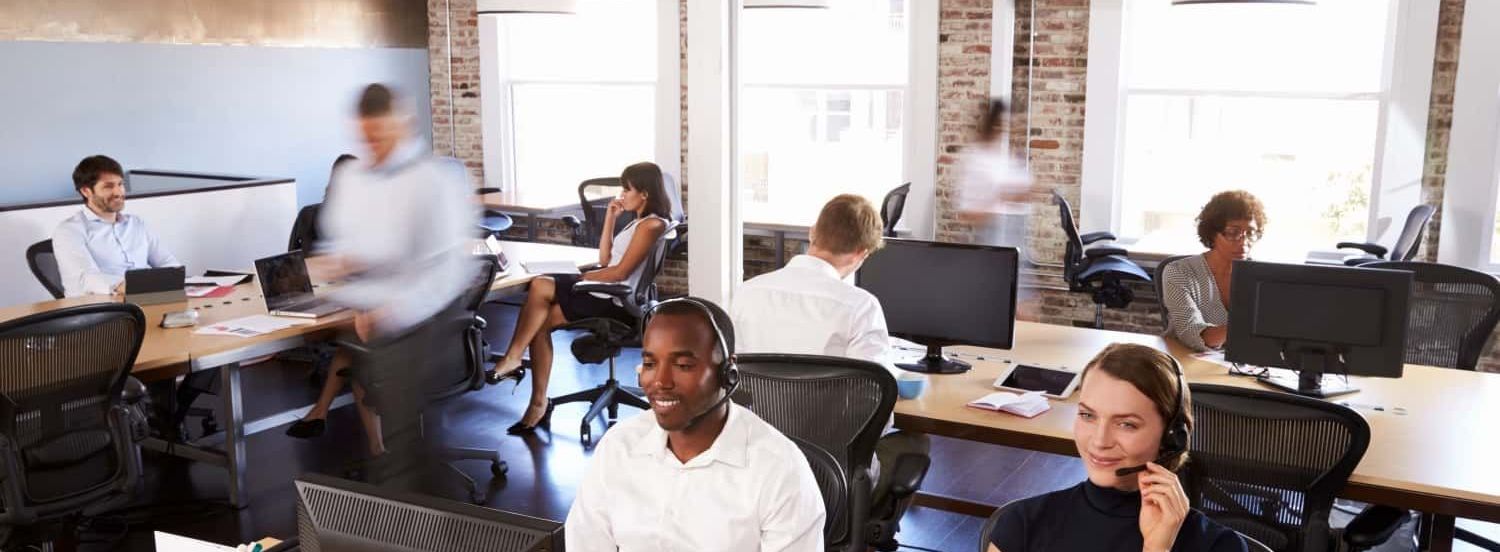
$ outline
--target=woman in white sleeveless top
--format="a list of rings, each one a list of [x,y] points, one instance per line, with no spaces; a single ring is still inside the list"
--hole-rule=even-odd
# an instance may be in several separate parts
[[[512,434],[532,433],[538,425],[544,425],[551,412],[546,392],[554,355],[550,332],[560,325],[585,318],[613,317],[633,326],[635,321],[629,313],[609,299],[587,294],[574,294],[571,289],[579,281],[628,283],[633,290],[642,276],[650,250],[668,226],[666,218],[671,216],[671,198],[664,190],[662,173],[654,163],[644,162],[628,166],[621,175],[623,190],[609,205],[605,216],[599,249],[601,268],[582,275],[552,275],[540,277],[531,282],[527,299],[519,316],[513,338],[503,359],[498,362],[491,380],[522,379],[522,353],[529,346],[533,376],[530,404],[522,419],[507,430]],[[633,212],[637,218],[616,234],[611,234],[618,216],[625,211]]]

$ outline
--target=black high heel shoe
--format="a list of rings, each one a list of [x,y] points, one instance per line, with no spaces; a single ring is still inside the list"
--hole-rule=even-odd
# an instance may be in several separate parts
[[[326,419],[313,419],[311,420],[300,420],[296,421],[289,426],[286,431],[286,435],[300,439],[309,439],[319,437],[324,434],[326,427]]]
[[[514,424],[507,429],[507,433],[511,435],[524,435],[533,434],[538,427],[542,428],[550,431],[550,420],[553,410],[553,403],[549,401],[543,415],[535,424],[528,426],[524,424],[524,419]]]
[[[508,373],[502,375],[496,370],[492,370],[486,373],[485,380],[488,385],[496,385],[507,380],[514,380],[518,388],[520,384],[525,378],[526,367],[522,366]]]

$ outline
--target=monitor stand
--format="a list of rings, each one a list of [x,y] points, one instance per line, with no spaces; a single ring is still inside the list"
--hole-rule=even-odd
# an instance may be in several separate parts
[[[966,362],[945,358],[942,354],[942,346],[927,345],[926,356],[914,363],[897,363],[896,366],[904,370],[915,372],[937,374],[954,374],[966,372],[971,369],[971,365]]]
[[[1318,398],[1327,398],[1357,392],[1358,388],[1343,382],[1323,378],[1324,374],[1330,366],[1343,368],[1341,357],[1336,351],[1315,349],[1298,351],[1287,350],[1283,352],[1283,359],[1300,358],[1301,364],[1295,375],[1287,374],[1270,374],[1261,377],[1259,381],[1270,386],[1300,395]],[[1338,371],[1342,373],[1348,373],[1344,370]]]

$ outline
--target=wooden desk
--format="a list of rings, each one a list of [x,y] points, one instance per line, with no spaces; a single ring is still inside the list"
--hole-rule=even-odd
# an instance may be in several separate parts
[[[1500,418],[1500,375],[1414,365],[1407,365],[1402,379],[1350,378],[1362,391],[1334,400],[1351,404],[1369,421],[1372,436],[1370,446],[1339,496],[1351,499],[1411,509],[1436,515],[1450,527],[1454,516],[1500,523],[1500,471],[1492,468],[1492,459],[1500,448],[1491,437]],[[993,391],[991,384],[1004,366],[1003,359],[1079,370],[1105,345],[1115,342],[1139,343],[1167,350],[1182,361],[1188,382],[1264,388],[1251,378],[1228,375],[1225,365],[1192,356],[1187,348],[1158,336],[1017,322],[1014,349],[1006,351],[968,347],[948,348],[975,367],[969,373],[930,377],[928,392],[918,399],[897,401],[895,424],[900,429],[1059,454],[1078,455],[1072,439],[1072,426],[1077,410],[1077,392],[1067,401],[1053,401],[1051,410],[1031,419],[965,407],[965,403]],[[944,497],[926,496],[920,503],[977,514],[990,506]]]
[[[539,218],[544,216],[553,217],[579,212],[581,207],[576,199],[564,200],[553,197],[549,198],[530,198],[511,192],[503,191],[495,193],[480,195],[479,200],[486,208],[509,214],[522,214],[526,215],[527,237],[528,241],[536,241]]]
[[[143,307],[148,327],[132,374],[145,381],[164,379],[191,372],[221,368],[224,430],[189,443],[171,443],[151,437],[142,444],[146,448],[223,467],[228,475],[230,502],[238,507],[244,505],[245,438],[300,418],[309,409],[303,406],[254,420],[244,420],[241,369],[245,362],[328,338],[351,323],[352,313],[334,315],[275,332],[248,338],[194,334],[194,328],[163,329],[158,326],[163,313],[183,309],[182,303]],[[498,276],[491,287],[491,298],[522,292],[536,276],[524,273],[522,261],[571,260],[581,267],[598,262],[598,250],[563,245],[516,242],[501,242],[512,265],[508,271]],[[266,312],[258,279],[241,285],[226,297],[190,299],[185,305],[200,312],[200,327]],[[121,301],[119,297],[91,296],[50,301],[0,309],[0,322],[34,313],[75,305]],[[353,402],[347,393],[335,400],[334,408]]]

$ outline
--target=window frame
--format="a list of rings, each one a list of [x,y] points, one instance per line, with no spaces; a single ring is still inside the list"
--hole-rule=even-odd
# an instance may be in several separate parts
[[[531,85],[645,85],[654,87],[654,125],[653,162],[680,183],[682,123],[679,1],[675,0],[654,0],[657,24],[656,43],[656,79],[623,80],[619,79],[511,79],[506,56],[485,55],[498,49],[501,42],[499,17],[529,17],[524,15],[480,15],[478,19],[481,59],[480,81],[484,184],[511,194],[524,189],[525,183],[517,181],[513,94],[513,87]],[[527,207],[550,207],[543,204]]]
[[[1129,68],[1124,56],[1128,48],[1129,0],[1095,0],[1091,4],[1088,54],[1089,70],[1086,85],[1083,167],[1081,179],[1080,226],[1091,231],[1106,229],[1119,235],[1122,220],[1123,166],[1126,102],[1131,92],[1177,95],[1213,95],[1227,97],[1268,97],[1346,99],[1376,99],[1380,102],[1374,151],[1369,214],[1365,241],[1384,243],[1393,241],[1410,209],[1422,201],[1421,185],[1426,154],[1426,139],[1440,0],[1391,0],[1385,47],[1381,91],[1376,94],[1241,92],[1200,89],[1127,89],[1126,80]],[[1309,254],[1334,252],[1335,243],[1316,245]],[[1178,254],[1186,251],[1131,251],[1149,255]],[[1120,236],[1122,245],[1132,244],[1140,236]],[[1380,232],[1382,220],[1390,223]]]

